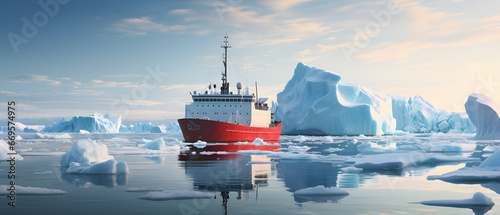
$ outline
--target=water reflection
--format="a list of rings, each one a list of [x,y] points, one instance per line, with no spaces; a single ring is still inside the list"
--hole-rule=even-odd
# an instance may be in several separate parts
[[[337,184],[340,167],[334,165],[330,163],[317,162],[291,161],[281,161],[276,164],[277,170],[277,177],[283,181],[289,192],[293,193],[298,190],[310,187],[315,187],[319,185],[322,185],[326,187],[337,187]],[[300,196],[294,195],[294,201],[300,206],[306,202],[325,203],[323,202],[336,203],[340,200],[348,195],[312,196]]]
[[[237,193],[236,200],[249,199],[250,192],[255,192],[255,201],[258,201],[258,188],[268,186],[268,178],[271,173],[271,167],[273,164],[267,156],[263,155],[220,154],[200,154],[198,150],[197,153],[191,153],[194,151],[188,150],[179,155],[180,164],[185,170],[186,176],[193,181],[193,187],[196,189],[209,191],[220,192],[220,196],[225,213],[227,213],[227,205],[230,198],[229,193]]]
[[[60,167],[61,175],[61,179],[65,181],[78,187],[88,187],[92,185],[103,186],[109,188],[113,188],[117,185],[126,185],[128,180],[128,174],[108,175],[94,175],[72,174],[66,174],[67,167]]]

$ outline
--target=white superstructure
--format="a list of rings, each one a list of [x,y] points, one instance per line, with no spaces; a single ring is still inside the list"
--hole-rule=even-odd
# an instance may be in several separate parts
[[[254,95],[250,95],[246,89],[244,93],[241,92],[241,88],[237,90],[242,94],[234,94],[231,92],[228,94],[221,94],[220,92],[208,91],[201,93],[194,92],[192,95],[193,102],[186,105],[185,114],[185,118],[193,118],[210,120],[231,123],[248,126],[263,127],[269,127],[271,120],[271,114],[269,108],[263,98],[259,103]],[[240,88],[242,83],[238,83],[238,84]]]

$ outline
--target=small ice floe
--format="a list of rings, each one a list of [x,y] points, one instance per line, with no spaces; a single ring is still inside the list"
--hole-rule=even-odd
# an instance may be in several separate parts
[[[329,187],[327,188],[322,185],[318,185],[320,186],[306,188],[298,190],[293,193],[296,195],[348,195],[350,194],[346,191],[336,187]]]
[[[437,143],[432,142],[434,143],[427,142],[429,143],[424,143],[419,146],[423,151],[430,152],[472,152],[476,149],[476,144],[466,143],[441,143],[437,142]]]
[[[15,138],[15,140],[22,140],[23,139],[20,135],[16,135]]]
[[[433,206],[454,207],[463,208],[480,209],[476,207],[487,207],[491,208],[491,207],[496,204],[492,201],[493,200],[480,192],[478,192],[474,194],[472,198],[468,199],[456,200],[433,200],[418,202],[417,203],[425,205]],[[489,209],[485,210],[488,211]]]
[[[38,172],[32,173],[35,175],[42,175],[53,174],[53,172],[51,171],[46,171],[42,172]]]
[[[393,152],[397,150],[398,149],[396,145],[396,143],[387,143],[379,144],[375,142],[370,141],[366,143],[363,143],[357,146],[358,151],[362,154],[377,154]]]
[[[36,133],[35,138],[36,139],[67,139],[72,138],[69,134],[65,133],[61,134],[57,134],[41,133]]]
[[[114,157],[108,154],[108,150],[106,145],[96,142],[92,140],[88,139],[89,140],[78,140],[78,142],[74,144],[70,151],[63,155],[59,164],[64,167],[69,167],[65,173],[74,174],[124,174],[129,172],[128,165],[124,162],[117,162]]]
[[[466,158],[462,156],[449,156],[438,154],[434,154],[418,152],[407,152],[405,153],[394,153],[384,154],[370,155],[362,157],[353,158],[354,164],[355,167],[365,169],[402,169],[409,166],[413,166],[429,164],[435,164],[449,162],[469,161],[477,159]]]
[[[12,157],[8,153],[16,152],[10,150],[10,145],[9,147],[8,143],[3,140],[0,139],[0,160],[5,161],[9,160]],[[14,159],[19,160],[23,160],[23,157],[20,155],[19,154],[15,155],[16,158]]]
[[[67,192],[62,190],[56,189],[52,189],[36,187],[25,187],[17,185],[16,184],[15,189],[16,195],[41,195],[39,196],[46,195],[62,195],[67,194]],[[11,186],[9,185],[0,185],[0,195],[7,195],[11,192],[8,190]]]
[[[86,130],[79,130],[79,133],[82,134],[90,134],[90,132]]]
[[[287,150],[288,152],[295,153],[304,153],[310,149],[312,148],[307,146],[301,146],[291,145],[287,148],[283,148],[280,150]]]
[[[463,182],[486,181],[500,180],[500,151],[497,151],[483,161],[479,166],[475,167],[466,167],[441,175],[432,175],[427,177],[428,180],[441,180],[449,182],[457,182],[455,183]]]
[[[490,145],[486,146],[483,150],[483,152],[491,153],[499,150],[500,148],[500,146],[497,146]]]
[[[158,191],[150,192],[146,194],[139,197],[139,199],[149,200],[156,201],[176,200],[191,199],[200,199],[213,198],[214,196],[213,194],[209,193],[196,191],[186,190],[164,190],[162,191]]]
[[[435,133],[419,133],[414,135],[416,136],[414,137],[431,137],[435,135]]]
[[[197,142],[193,143],[193,146],[197,148],[205,148],[207,146],[207,142],[199,140]]]
[[[324,151],[334,153],[332,152],[342,151],[342,149],[338,148],[327,148],[329,149],[325,149]]]

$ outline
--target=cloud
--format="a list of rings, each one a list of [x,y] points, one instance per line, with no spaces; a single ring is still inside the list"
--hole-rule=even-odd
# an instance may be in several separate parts
[[[185,32],[186,30],[195,28],[195,25],[178,25],[180,24],[172,25],[167,25],[159,23],[153,21],[147,17],[141,17],[139,18],[131,18],[123,19],[114,24],[112,29],[116,31],[124,33],[128,35],[145,35],[149,32],[153,32],[170,33],[172,32],[179,33]]]
[[[134,82],[121,82],[107,81],[94,79],[90,81],[90,85],[91,83],[93,87],[138,87],[143,86],[139,84]]]
[[[344,12],[352,9],[358,7],[367,6],[380,5],[386,3],[385,1],[377,1],[373,2],[362,2],[350,4],[342,7],[337,8],[336,11],[339,12]]]
[[[307,2],[311,1],[309,0],[276,0],[270,1],[268,0],[264,0],[260,2],[261,4],[270,8],[273,10],[278,11],[286,10],[297,5]]]
[[[322,49],[318,52],[326,52],[326,51],[339,48],[345,45],[345,44],[329,45],[324,45],[318,44],[318,48],[319,47]]]
[[[61,84],[61,81],[54,80],[49,78],[49,76],[41,75],[19,75],[21,76],[16,76],[11,79],[11,82],[28,83],[38,82],[45,83],[47,84],[56,86]]]
[[[192,13],[193,12],[189,9],[175,9],[177,10],[172,10],[167,13],[170,15],[184,15]]]
[[[408,23],[409,29],[403,36],[395,37],[388,42],[382,43],[377,48],[377,44],[370,44],[371,49],[364,51],[355,57],[367,60],[374,61],[401,60],[407,58],[413,53],[420,50],[446,47],[469,46],[478,43],[500,40],[500,17],[496,16],[480,19],[452,19],[458,15],[462,15],[462,13],[451,13],[443,11],[439,11],[434,8],[427,7],[417,2],[402,4],[402,8],[410,20]],[[487,23],[486,26],[481,24]]]
[[[200,88],[204,88],[208,85],[197,85],[181,84],[177,84],[175,85],[163,85],[159,87],[162,89],[168,90],[177,89],[183,89],[188,88],[193,90],[202,89]]]

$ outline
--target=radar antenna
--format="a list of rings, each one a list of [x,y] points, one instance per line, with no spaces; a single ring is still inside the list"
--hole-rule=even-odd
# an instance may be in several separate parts
[[[224,48],[223,60],[224,68],[224,72],[222,75],[222,79],[221,94],[229,94],[229,83],[227,83],[227,48],[231,48],[231,45],[229,44],[227,39],[228,39],[227,33],[226,31],[226,36],[224,36],[225,40],[222,42],[224,42],[221,46],[221,48]]]

